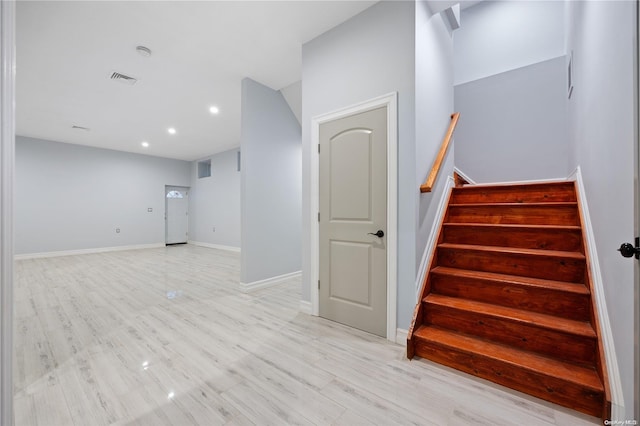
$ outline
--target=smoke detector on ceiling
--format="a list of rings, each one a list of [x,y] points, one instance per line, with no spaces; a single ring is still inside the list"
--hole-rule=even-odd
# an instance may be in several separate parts
[[[114,71],[112,71],[109,78],[112,80],[120,82],[125,84],[132,85],[137,84],[135,83],[139,80],[137,78],[130,76]]]

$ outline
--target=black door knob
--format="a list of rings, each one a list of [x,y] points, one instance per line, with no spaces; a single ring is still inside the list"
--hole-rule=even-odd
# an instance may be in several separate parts
[[[640,247],[637,247],[629,243],[623,243],[618,250],[621,254],[624,257],[629,258],[635,256],[636,258],[640,258]]]
[[[381,238],[385,235],[383,231],[381,230],[379,230],[375,233],[368,233],[369,235],[373,235],[378,237]]]

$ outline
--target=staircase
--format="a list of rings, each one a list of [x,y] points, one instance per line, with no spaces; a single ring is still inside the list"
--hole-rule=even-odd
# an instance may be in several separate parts
[[[610,417],[610,401],[602,348],[598,335],[597,317],[591,296],[588,260],[582,232],[580,212],[573,181],[541,184],[482,186],[466,186],[453,188],[438,239],[407,341],[407,357],[419,356],[569,408],[606,419]]]

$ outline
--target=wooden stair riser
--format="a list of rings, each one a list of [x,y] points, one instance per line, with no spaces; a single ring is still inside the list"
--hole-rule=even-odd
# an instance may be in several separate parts
[[[570,228],[556,227],[552,228],[542,227],[533,227],[505,225],[444,224],[442,231],[442,242],[461,244],[468,244],[507,247],[569,251],[582,251],[582,235],[579,228]]]
[[[431,277],[431,291],[438,294],[490,303],[550,315],[556,315],[575,320],[588,321],[590,317],[589,303],[590,295],[586,293],[569,292],[542,287],[518,283],[467,277],[463,277],[434,273]],[[572,285],[584,287],[581,283]]]
[[[578,411],[594,416],[601,416],[604,396],[602,391],[586,388],[566,380],[561,376],[548,375],[542,372],[521,368],[508,363],[499,361],[475,352],[470,352],[431,341],[417,339],[415,343],[415,351],[416,355],[496,383]]]
[[[474,203],[528,203],[551,202],[573,202],[577,201],[573,182],[567,182],[550,185],[546,184],[540,185],[523,185],[496,187],[468,186],[461,188],[455,188],[452,193],[451,204]]]
[[[595,360],[596,342],[595,337],[588,337],[565,333],[561,331],[542,328],[535,324],[528,324],[510,319],[455,309],[443,306],[431,305],[427,303],[425,314],[425,323],[435,325],[439,327],[497,342],[555,358],[568,360],[584,365],[592,364]]]
[[[446,248],[439,245],[438,250],[439,265],[448,267],[529,277],[577,283],[584,283],[585,265],[585,260],[565,257],[537,255],[535,256],[517,253],[457,248]]]
[[[450,204],[448,208],[444,223],[472,223],[505,224],[545,225],[580,226],[579,212],[575,204],[494,204],[478,205]]]

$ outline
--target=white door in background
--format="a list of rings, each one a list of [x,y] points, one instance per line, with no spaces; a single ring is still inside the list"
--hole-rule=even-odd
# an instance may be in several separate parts
[[[189,188],[183,187],[165,186],[165,200],[166,244],[173,244],[186,243],[188,239],[188,194]]]

